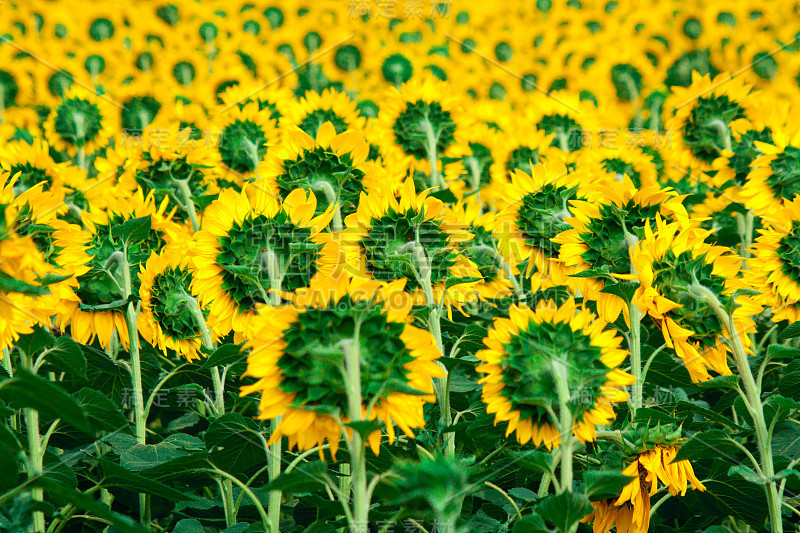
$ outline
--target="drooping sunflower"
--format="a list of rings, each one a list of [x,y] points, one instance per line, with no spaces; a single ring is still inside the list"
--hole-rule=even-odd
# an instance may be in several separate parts
[[[495,423],[508,422],[506,437],[516,430],[516,439],[522,445],[532,440],[537,446],[543,444],[549,449],[560,444],[559,420],[553,420],[550,413],[559,406],[558,382],[565,382],[570,396],[568,403],[572,415],[574,435],[583,442],[594,441],[596,424],[608,424],[615,416],[612,404],[627,400],[628,394],[619,388],[633,383],[634,377],[618,368],[627,355],[627,351],[620,348],[623,339],[606,327],[607,323],[584,308],[579,308],[571,298],[559,307],[551,300],[541,301],[534,310],[525,305],[513,305],[509,310],[509,318],[496,318],[484,342],[487,348],[476,353],[476,357],[485,363],[476,367],[477,372],[485,375],[478,380],[482,387],[482,398],[489,414],[495,414]]]
[[[435,362],[440,353],[431,334],[410,324],[411,297],[403,291],[404,282],[400,280],[389,284],[349,277],[340,273],[334,277],[317,279],[308,287],[283,296],[292,301],[292,305],[267,308],[252,323],[248,343],[249,348],[247,376],[255,377],[257,382],[241,388],[241,396],[260,391],[259,419],[283,417],[270,442],[289,437],[289,447],[307,450],[328,441],[332,457],[336,455],[342,435],[342,425],[352,420],[348,408],[347,375],[344,350],[358,349],[360,373],[361,419],[383,421],[390,445],[396,438],[395,425],[410,438],[414,437],[413,429],[424,427],[423,405],[434,401],[432,378],[442,377],[444,373]],[[375,454],[379,454],[382,431],[378,429],[369,433],[367,442]],[[392,391],[397,385],[414,388],[423,394]]]
[[[180,249],[166,247],[158,253],[153,253],[141,267],[139,295],[141,299],[141,310],[138,320],[138,331],[145,340],[166,354],[170,349],[185,357],[190,361],[200,358],[198,352],[203,344],[201,327],[185,299],[197,297],[191,291],[190,287],[193,273],[189,266],[189,260]],[[210,340],[214,342],[217,338],[215,331],[209,330]]]
[[[560,149],[565,152],[572,152],[580,149],[585,145],[594,147],[597,143],[593,140],[599,131],[599,123],[597,112],[591,104],[574,95],[560,91],[554,95],[542,93],[533,94],[525,107],[525,117],[530,127],[534,127],[549,135],[553,135],[551,145]]]
[[[773,220],[760,230],[751,250],[753,257],[748,260],[748,268],[744,273],[746,279],[760,294],[754,297],[758,303],[770,308],[775,323],[786,320],[792,323],[800,320],[800,253],[800,197],[795,199],[773,214]]]
[[[317,215],[335,203],[341,218],[355,212],[361,193],[378,191],[384,194],[392,194],[395,187],[388,179],[388,174],[377,164],[367,161],[370,146],[356,130],[337,134],[332,122],[326,122],[317,131],[315,140],[299,128],[286,133],[284,142],[269,154],[264,170],[256,184],[267,188],[280,198],[286,197],[291,191],[300,188],[314,192],[324,201],[317,201]]]
[[[118,126],[118,117],[107,96],[97,94],[76,85],[64,93],[60,102],[50,114],[44,125],[45,136],[50,146],[57,151],[65,151],[71,158],[81,153],[88,157],[108,145],[110,138],[116,133]]]
[[[680,357],[694,382],[702,382],[712,379],[709,369],[720,375],[731,375],[727,360],[728,347],[725,338],[728,326],[720,322],[712,308],[694,295],[694,285],[700,285],[713,292],[727,310],[734,290],[750,288],[739,276],[744,259],[729,252],[728,247],[707,245],[703,237],[712,232],[683,227],[678,223],[668,223],[656,214],[655,230],[648,224],[644,229],[643,239],[632,249],[630,254],[635,274],[617,276],[637,280],[641,283],[634,294],[632,303],[647,312],[661,330],[667,345]],[[758,314],[762,308],[750,297],[740,295],[736,299],[737,306],[732,313],[733,325],[747,350],[751,342],[746,334],[755,331],[755,325],[751,317]]]
[[[430,76],[421,81],[415,79],[397,88],[389,89],[380,103],[379,121],[383,136],[380,149],[387,159],[410,170],[427,172],[431,170],[429,156],[436,155],[438,167],[442,167],[441,158],[461,158],[470,154],[468,134],[473,122],[471,116],[465,112],[465,100],[446,83]]]
[[[34,187],[15,198],[14,181],[7,172],[0,172],[0,207],[3,211],[0,221],[0,273],[2,277],[2,287],[0,291],[0,349],[10,346],[23,334],[31,333],[33,325],[41,323],[47,324],[52,312],[57,311],[60,302],[57,294],[52,293],[47,285],[47,277],[51,274],[62,274],[46,255],[45,241],[35,229],[42,223],[55,219],[59,202],[52,194],[42,192],[43,183]]]
[[[31,144],[23,141],[13,141],[5,144],[0,154],[0,169],[8,171],[12,177],[16,177],[15,186],[15,193],[19,194],[40,182],[45,182],[45,188],[59,198],[80,208],[87,208],[89,204],[104,193],[96,187],[90,187],[94,180],[87,179],[87,172],[69,162],[55,163],[49,152],[49,147],[46,142],[42,141]]]
[[[259,175],[269,147],[276,145],[279,141],[280,133],[276,126],[275,121],[269,118],[269,112],[259,110],[258,102],[251,102],[243,107],[233,106],[220,115],[217,139],[204,139],[216,147],[224,165],[224,170],[221,177],[230,183],[238,185],[253,179]]]
[[[414,305],[430,305],[441,302],[450,309],[476,299],[474,284],[481,279],[476,265],[463,253],[462,243],[473,238],[464,225],[444,203],[428,195],[428,191],[417,194],[412,180],[408,179],[403,186],[400,198],[376,193],[362,195],[357,211],[345,219],[346,227],[341,237],[347,260],[347,266],[354,277],[363,277],[385,282],[406,278],[405,289],[412,293]],[[454,285],[446,281],[450,278],[475,278]],[[430,281],[431,294],[425,294]]]
[[[671,494],[684,496],[687,490],[687,480],[693,490],[705,491],[705,487],[695,475],[691,463],[687,460],[673,461],[679,450],[679,446],[667,446],[659,445],[651,449],[642,451],[621,473],[633,477],[632,481],[625,486],[617,499],[607,499],[592,503],[594,510],[580,521],[585,522],[593,522],[593,533],[608,533],[615,525],[617,533],[648,533],[650,520],[650,497],[657,493],[659,482],[668,489]]]
[[[754,142],[757,149],[763,154],[755,159],[751,164],[752,169],[749,173],[740,194],[747,207],[755,210],[763,216],[771,217],[773,209],[792,202],[800,192],[800,128],[795,132],[788,132],[784,130],[774,131],[772,143]]]
[[[121,186],[132,191],[141,186],[145,196],[152,191],[156,202],[160,204],[164,198],[169,198],[170,209],[176,206],[175,221],[184,221],[193,216],[191,212],[194,207],[187,202],[200,203],[204,196],[213,196],[219,192],[217,171],[220,161],[219,154],[201,141],[193,139],[189,128],[179,129],[179,125],[175,124],[167,128],[146,128],[140,140],[142,150],[132,150],[132,158],[120,180]]]
[[[284,125],[280,122],[289,112],[289,105],[293,99],[293,94],[288,87],[277,84],[265,84],[254,81],[249,81],[227,88],[221,95],[223,104],[216,113],[221,113],[233,106],[243,107],[252,102],[257,102],[259,111],[267,110],[271,119],[275,120],[279,126]]]
[[[597,199],[593,201],[574,200],[571,204],[574,216],[564,220],[572,227],[551,239],[559,246],[559,259],[566,267],[576,267],[576,273],[592,272],[595,276],[580,278],[581,292],[585,298],[597,302],[598,314],[610,322],[616,321],[621,311],[627,323],[630,313],[622,298],[602,291],[607,285],[616,283],[614,275],[631,273],[629,249],[644,237],[645,227],[655,222],[656,213],[669,220],[675,220],[685,226],[690,224],[687,211],[682,203],[682,198],[669,189],[661,189],[657,186],[635,189],[629,180],[625,182],[610,182],[596,189]]]
[[[365,118],[360,115],[356,106],[356,102],[350,99],[346,94],[329,89],[325,89],[320,93],[313,91],[309,91],[299,100],[292,100],[287,103],[286,114],[281,121],[281,127],[290,132],[294,127],[298,127],[310,136],[315,137],[320,127],[327,122],[331,122],[337,134],[341,134],[348,130],[363,130],[365,125]]]
[[[114,94],[115,101],[119,101],[122,107],[117,110],[119,117],[119,126],[122,131],[132,135],[141,135],[145,128],[155,120],[164,104],[162,94],[159,88],[159,80],[154,75],[146,76],[139,75],[130,83],[122,86]]]
[[[515,170],[519,169],[528,174],[532,174],[533,167],[539,163],[551,144],[553,137],[540,130],[531,127],[520,118],[511,119],[511,123],[506,131],[500,133],[492,153],[493,161],[490,170],[492,195],[502,206],[503,192]],[[548,150],[552,154],[554,150]]]
[[[516,169],[511,175],[511,183],[505,187],[500,201],[507,207],[500,212],[497,233],[500,240],[500,249],[504,257],[516,268],[523,266],[526,277],[535,276],[539,279],[547,279],[555,285],[570,285],[572,281],[566,277],[575,268],[566,268],[558,259],[558,246],[552,239],[570,227],[565,220],[572,217],[574,209],[569,202],[573,200],[591,200],[592,194],[585,184],[585,173],[570,173],[565,164],[556,161],[534,165],[532,175]]]
[[[257,308],[270,302],[269,291],[276,289],[291,291],[308,286],[313,278],[331,276],[339,262],[338,246],[330,233],[322,233],[333,216],[331,208],[315,217],[317,202],[315,195],[300,189],[293,190],[282,202],[265,189],[257,187],[251,192],[247,185],[241,193],[227,188],[205,211],[201,230],[195,234],[191,249],[192,263],[195,270],[191,289],[196,293],[202,306],[209,308],[209,324],[221,337],[233,331],[239,336],[246,333],[249,322],[256,316]]]
[[[149,217],[151,227],[144,238],[129,243],[127,261],[132,282],[132,292],[138,292],[136,273],[151,254],[169,243],[185,249],[188,234],[186,229],[171,220],[172,213],[166,212],[168,202],[166,198],[160,204],[156,204],[153,193],[145,196],[139,188],[135,193],[114,198],[107,209],[94,208],[81,212],[82,229],[75,227],[77,234],[67,246],[69,253],[78,257],[87,256],[91,259],[85,263],[90,268],[77,278],[79,285],[75,289],[76,301],[66,303],[64,312],[59,314],[59,327],[64,331],[69,324],[71,334],[76,341],[86,344],[91,342],[96,338],[102,347],[108,347],[115,329],[121,346],[128,349],[128,329],[121,308],[108,310],[101,308],[123,300],[123,264],[113,253],[124,250],[119,226],[130,219]]]
[[[729,73],[722,73],[713,78],[709,75],[702,76],[696,71],[692,71],[692,84],[685,88],[673,87],[672,93],[664,103],[664,108],[669,117],[665,122],[666,131],[678,132],[672,150],[675,159],[695,175],[696,171],[710,170],[712,162],[725,152],[732,150],[733,135],[731,130],[746,131],[751,123],[759,121],[758,108],[755,103],[757,95],[741,77],[734,77]]]
[[[474,285],[481,300],[490,300],[504,298],[511,294],[513,286],[507,275],[503,263],[504,259],[500,252],[500,241],[495,232],[499,224],[497,213],[493,212],[482,212],[481,205],[476,198],[472,197],[452,207],[454,216],[473,237],[462,243],[463,254],[474,263],[483,280]],[[511,267],[512,275],[515,274],[514,267]]]

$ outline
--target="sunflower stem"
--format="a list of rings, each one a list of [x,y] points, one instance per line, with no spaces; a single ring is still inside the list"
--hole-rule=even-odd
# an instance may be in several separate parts
[[[39,414],[37,410],[32,408],[23,408],[23,414],[27,430],[28,444],[28,475],[29,479],[41,475],[43,471],[43,454],[39,423]],[[41,533],[45,531],[45,521],[43,511],[35,511],[33,514],[33,527],[32,531],[35,533]],[[31,489],[31,496],[34,501],[43,502],[43,488],[38,487]],[[33,373],[32,357],[28,357],[23,355],[21,359],[24,367]]]
[[[281,299],[277,291],[281,291],[282,278],[279,265],[278,258],[274,251],[269,248],[264,252],[271,291],[269,294],[270,304],[276,306],[280,305]],[[268,471],[270,483],[276,480],[281,473],[282,442],[279,438],[267,449],[268,461]],[[279,532],[282,495],[281,490],[273,490],[269,492],[268,511],[271,529],[275,533]],[[281,418],[277,417],[270,421],[271,435],[276,434]]]
[[[732,151],[732,146],[731,133],[728,125],[722,119],[715,119],[708,122],[705,127],[714,130],[722,142],[722,148],[727,151]]]
[[[441,316],[442,310],[440,304],[435,299],[432,285],[430,260],[419,240],[418,232],[413,245],[414,260],[416,264],[417,278],[424,292],[429,313],[429,329],[435,340],[436,346],[440,354],[444,354],[441,326]],[[452,415],[450,407],[449,388],[449,374],[445,368],[440,366],[445,372],[445,376],[434,381],[434,388],[440,407],[443,420],[444,428],[448,428],[452,423]],[[455,433],[451,431],[445,434],[445,455],[450,458],[455,457]]]
[[[635,380],[632,386],[632,393],[630,406],[633,416],[643,403],[642,388],[641,334],[641,311],[637,305],[632,304],[629,306],[630,322],[630,332],[629,330],[631,370]]]
[[[772,533],[783,533],[783,526],[781,512],[781,499],[778,493],[771,447],[771,440],[766,424],[761,396],[761,391],[753,376],[742,341],[733,321],[732,316],[728,314],[713,291],[697,282],[689,286],[690,293],[700,301],[708,304],[718,317],[724,328],[729,339],[737,369],[745,390],[746,400],[746,406],[752,417],[759,451],[769,512]]]
[[[367,489],[365,446],[361,433],[353,427],[353,436],[349,443],[350,447],[353,502],[353,533],[368,533],[368,515],[369,505]],[[346,345],[345,358],[345,365],[348,408],[348,416],[351,422],[360,422],[362,418],[361,408],[362,404],[361,382],[360,331],[361,324],[360,320],[356,318],[352,340]]]
[[[559,429],[561,436],[560,450],[561,448],[560,487],[563,492],[572,491],[573,479],[573,443],[572,434],[573,418],[569,404],[571,397],[569,390],[569,370],[566,362],[558,360],[551,363],[552,373],[558,394],[559,416]]]
[[[427,154],[430,164],[430,169],[431,185],[438,186],[442,189],[446,189],[447,185],[438,169],[438,135],[435,131],[427,113],[421,123],[423,129],[426,136],[426,148]]]
[[[138,311],[132,302],[128,302],[125,315],[129,338],[129,349],[131,360],[131,373],[133,389],[134,418],[135,432],[137,442],[142,445],[146,444],[146,419],[144,413],[144,406],[140,352],[137,322],[138,324]],[[125,298],[129,299],[132,293],[131,271],[127,256],[127,247],[124,247],[119,260],[123,279],[123,289]],[[140,513],[140,522],[149,528],[149,499],[147,494],[139,493]]]
[[[194,232],[199,231],[200,227],[197,216],[195,205],[191,197],[191,191],[188,184],[188,179],[183,180],[175,179],[173,177],[173,181],[177,186],[183,201],[183,205],[189,216]]]
[[[465,159],[465,162],[470,172],[470,183],[475,196],[479,211],[479,215],[483,213],[483,205],[480,198],[481,188],[481,176],[477,158],[470,156]]]
[[[341,231],[343,228],[343,224],[341,212],[341,203],[338,198],[338,196],[332,185],[328,182],[324,180],[316,180],[311,187],[315,190],[320,191],[324,194],[329,205],[334,205],[334,211],[332,223],[334,231]]]

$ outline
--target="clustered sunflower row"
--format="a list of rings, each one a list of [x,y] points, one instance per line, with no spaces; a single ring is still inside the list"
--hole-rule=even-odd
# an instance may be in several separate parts
[[[800,316],[800,46],[800,19],[794,2],[568,2],[356,1],[61,3],[0,2],[0,334],[4,439],[13,470],[0,503],[30,491],[32,531],[62,531],[81,507],[120,527],[127,512],[146,528],[215,527],[215,519],[188,505],[158,515],[157,500],[192,485],[166,486],[165,465],[192,447],[216,494],[227,531],[392,531],[403,526],[444,530],[644,532],[652,529],[690,531],[786,529],[800,517],[797,441],[797,327]],[[117,409],[132,440],[125,447],[107,426],[96,430],[97,455],[75,486],[101,489],[97,502],[65,498],[58,482],[42,483],[53,460],[71,450],[53,422],[42,436],[36,394],[13,394],[28,385],[69,391],[69,371],[99,357],[118,372],[131,401]],[[196,408],[206,423],[176,437],[152,401],[171,379],[186,389],[201,372],[214,389]],[[263,458],[231,473],[212,460],[245,433],[256,439]],[[93,418],[84,389],[61,426]],[[306,468],[317,487],[294,499],[293,469]],[[139,500],[123,505],[108,480],[123,476]],[[259,510],[254,524],[236,529],[241,500]],[[131,450],[154,451],[153,471],[130,460]],[[474,507],[486,490],[497,493],[492,512]],[[213,438],[235,418],[238,430],[224,443]],[[150,398],[143,382],[156,367]],[[157,459],[168,445],[178,456]]]

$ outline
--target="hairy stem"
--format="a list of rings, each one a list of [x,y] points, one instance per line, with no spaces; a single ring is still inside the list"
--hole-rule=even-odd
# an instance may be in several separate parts
[[[369,507],[366,468],[365,444],[359,431],[353,429],[353,438],[349,441],[351,458],[354,533],[368,533],[368,513]],[[360,345],[360,322],[357,318],[355,322],[353,337],[346,347],[345,360],[345,370],[347,378],[347,391],[348,413],[351,422],[357,422],[362,420],[361,408],[362,404],[361,382]]]
[[[770,436],[766,424],[760,390],[753,376],[741,338],[730,315],[725,310],[715,294],[705,286],[695,283],[688,288],[693,296],[709,305],[717,315],[725,330],[731,345],[737,369],[743,385],[746,399],[746,406],[752,417],[758,446],[762,472],[765,479],[765,489],[768,505],[770,521],[773,533],[783,533],[781,510],[781,502],[776,483]]]

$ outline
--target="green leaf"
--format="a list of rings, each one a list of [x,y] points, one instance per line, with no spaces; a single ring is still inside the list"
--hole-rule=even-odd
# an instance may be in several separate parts
[[[678,416],[685,414],[696,414],[700,415],[710,423],[715,422],[728,427],[736,429],[741,429],[734,422],[725,416],[710,409],[707,409],[690,402],[684,401],[679,401],[675,408],[675,412]]]
[[[115,225],[111,229],[111,235],[122,240],[127,248],[131,243],[143,241],[148,238],[151,228],[151,215],[142,217],[129,219],[123,223]]]
[[[202,371],[213,367],[229,365],[237,363],[244,363],[246,360],[246,353],[241,352],[243,344],[232,344],[228,343],[220,346],[210,355],[205,359],[200,367],[198,367],[198,371]]]
[[[762,485],[766,484],[766,480],[762,478],[751,468],[745,465],[740,464],[731,467],[728,472],[731,477],[736,475],[740,476],[747,481],[757,484]]]
[[[29,357],[34,357],[43,349],[53,345],[56,341],[56,337],[47,329],[38,325],[33,327],[33,332],[29,334],[20,335],[19,339],[13,344]]]
[[[620,472],[598,470],[600,471],[589,471],[585,472],[583,478],[585,486],[585,494],[590,501],[598,501],[608,498],[614,498],[618,497],[623,487],[629,484],[633,478]]]
[[[112,402],[107,396],[96,390],[86,387],[78,391],[76,398],[84,409],[90,422],[95,429],[110,432],[123,428],[129,430],[130,424],[117,405]]]
[[[800,399],[800,370],[791,372],[781,377],[777,385],[778,392],[787,397],[795,399]]]
[[[172,533],[205,533],[206,531],[198,520],[194,519],[182,519],[176,523]]]
[[[516,487],[509,490],[508,494],[514,498],[524,501],[528,502],[535,501],[539,498],[537,494],[533,491],[529,489],[522,487]]]
[[[34,481],[34,485],[42,487],[47,495],[51,498],[56,498],[61,501],[73,504],[76,508],[85,510],[89,514],[106,520],[112,524],[112,529],[129,533],[146,533],[150,531],[134,520],[128,517],[110,510],[108,506],[91,496],[69,487],[64,486],[57,482],[46,477],[41,477]]]
[[[128,469],[105,458],[97,460],[102,473],[101,485],[105,487],[121,487],[127,490],[142,492],[163,498],[173,501],[190,500],[196,498],[189,494],[185,494],[148,476],[141,475]]]
[[[14,278],[4,272],[0,272],[0,293],[4,293],[6,294],[15,292],[30,295],[41,295],[46,294],[50,291],[44,287],[35,286]]]
[[[568,533],[575,523],[592,511],[593,508],[589,500],[581,494],[577,494],[570,492],[562,492],[561,494],[555,495],[551,495],[539,501],[535,508],[535,512],[541,516],[548,522],[552,524],[562,533]]]
[[[616,283],[606,283],[604,287],[600,292],[615,295],[619,297],[628,303],[631,301],[635,292],[639,286],[639,281],[634,281],[620,280]]]
[[[735,390],[738,386],[741,378],[737,375],[726,375],[724,376],[717,376],[710,380],[696,384],[701,388],[729,388]]]
[[[775,394],[768,397],[764,403],[764,411],[766,423],[770,425],[775,417],[779,421],[785,420],[791,412],[792,410],[800,408],[800,403],[790,398]]]
[[[800,357],[800,349],[793,348],[786,346],[777,344],[773,344],[768,347],[767,353],[767,357],[774,359],[789,359],[793,360]]]
[[[475,283],[480,282],[484,279],[480,277],[460,277],[448,276],[446,280],[445,290],[457,285],[469,283]]]
[[[280,490],[288,494],[296,494],[313,491],[319,488],[322,480],[327,473],[328,469],[327,464],[321,461],[299,463],[290,473],[281,473],[276,479],[265,486],[265,490]]]
[[[206,432],[204,439],[206,445],[210,453],[210,459],[215,465],[229,473],[236,475],[254,466],[264,463],[266,459],[263,443],[256,422],[235,412],[225,414],[212,422]]]
[[[513,523],[512,529],[512,533],[549,533],[549,529],[542,518],[537,515],[527,515]]]
[[[68,336],[61,336],[57,340],[53,349],[49,351],[45,357],[45,363],[50,366],[56,369],[80,378],[86,381],[87,361],[79,345]]]
[[[18,406],[32,408],[53,418],[60,418],[63,422],[73,426],[89,435],[93,435],[86,413],[74,398],[57,385],[39,377],[22,368],[18,368],[13,378],[0,384],[0,397]]]
[[[384,425],[383,421],[379,419],[375,419],[373,420],[364,420],[349,422],[343,425],[356,431],[365,441],[372,432],[382,429]]]
[[[778,338],[780,340],[785,340],[794,338],[800,336],[800,322],[794,322],[788,326],[782,331],[779,333]]]
[[[528,450],[524,451],[512,451],[508,452],[508,456],[517,464],[522,468],[535,472],[546,473],[552,471],[552,454],[543,451],[535,450]]]
[[[429,393],[413,388],[407,383],[396,378],[389,378],[382,387],[382,391],[384,394],[399,393],[410,395],[428,395]]]
[[[80,311],[93,312],[110,311],[122,309],[122,308],[135,299],[133,295],[129,296],[131,297],[119,299],[105,304],[85,304],[81,302],[79,304]]]
[[[177,458],[189,455],[193,452],[204,450],[204,445],[200,439],[186,434],[174,434],[169,436],[161,442],[155,445],[147,444],[137,444],[120,453],[120,465],[129,470],[136,472],[152,468]]]
[[[729,431],[718,429],[713,429],[707,431],[699,432],[681,447],[673,462],[675,462],[686,459],[691,460],[702,458],[715,458],[722,457],[727,458],[734,457],[738,452],[738,448],[730,442]]]

